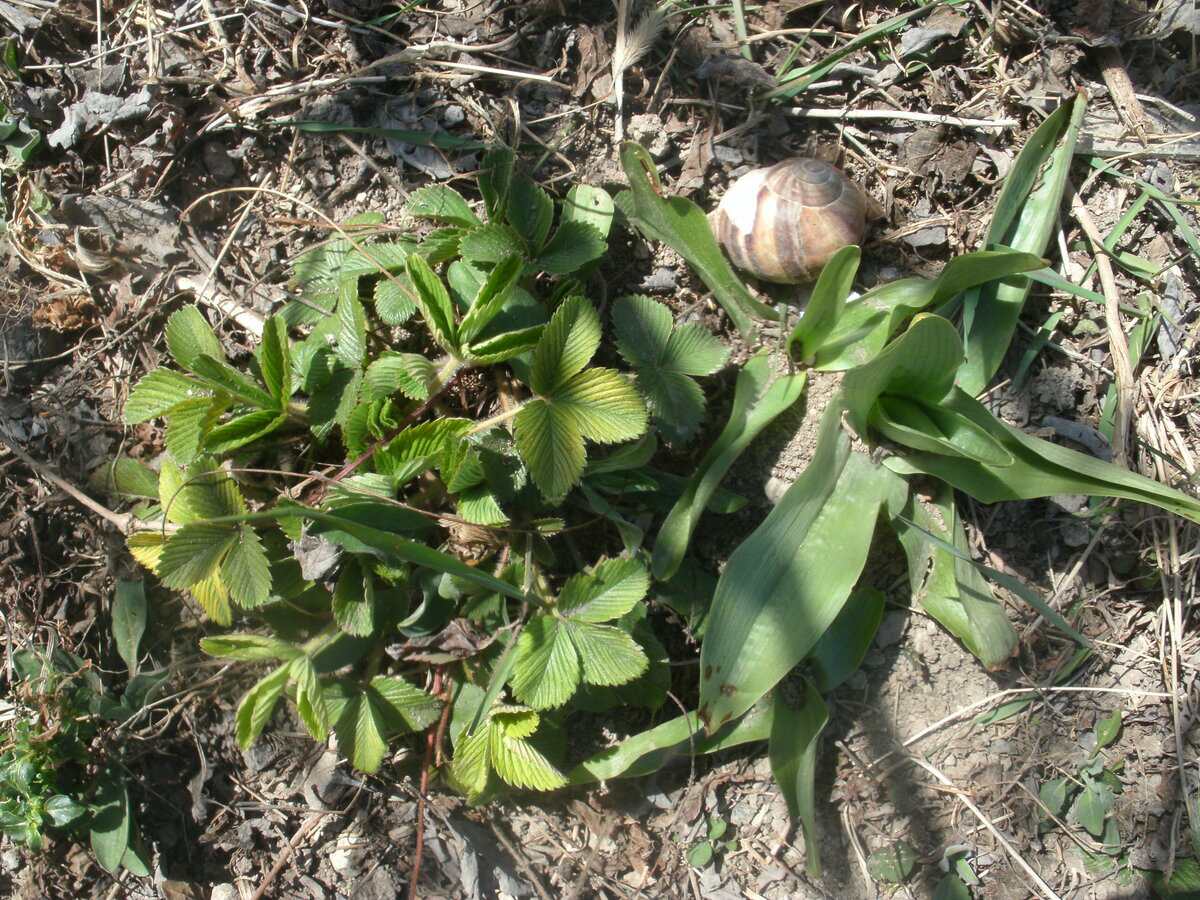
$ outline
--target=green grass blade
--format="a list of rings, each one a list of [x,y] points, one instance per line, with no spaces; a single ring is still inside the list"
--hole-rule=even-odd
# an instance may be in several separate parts
[[[1056,222],[1086,104],[1084,96],[1080,94],[1064,103],[1039,126],[1020,153],[1001,190],[985,242],[985,250],[1002,246],[1040,255],[1045,251]],[[1010,282],[989,283],[969,292],[964,300],[964,329],[967,360],[959,375],[959,384],[972,396],[983,391],[999,367],[1010,343],[1029,288],[1027,278]]]
[[[688,482],[685,491],[672,509],[659,532],[654,547],[651,569],[658,580],[669,580],[679,568],[700,518],[726,472],[749,444],[766,426],[798,399],[807,381],[804,374],[775,377],[769,357],[761,355],[750,359],[739,374],[729,421]]]

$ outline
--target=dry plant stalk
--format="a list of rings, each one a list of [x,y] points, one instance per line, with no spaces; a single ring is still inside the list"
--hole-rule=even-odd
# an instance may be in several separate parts
[[[617,26],[615,43],[611,61],[613,84],[616,107],[614,138],[617,145],[624,139],[624,106],[623,73],[643,57],[658,39],[665,25],[665,15],[656,7],[648,8],[631,27],[629,20],[631,0],[614,0],[617,12]]]

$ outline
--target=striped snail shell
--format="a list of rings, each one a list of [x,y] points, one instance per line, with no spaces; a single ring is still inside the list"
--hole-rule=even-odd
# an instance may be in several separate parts
[[[843,172],[823,162],[808,158],[795,158],[749,172],[732,184],[713,213],[712,222],[716,237],[735,266],[765,281],[792,284],[815,279],[824,265],[842,247],[860,242],[865,231],[868,200]]]

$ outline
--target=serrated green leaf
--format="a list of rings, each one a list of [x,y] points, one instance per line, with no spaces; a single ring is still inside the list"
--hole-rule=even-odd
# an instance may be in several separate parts
[[[144,584],[141,580],[133,581],[118,579],[114,591],[111,612],[113,636],[120,656],[125,663],[131,676],[137,674],[140,643],[145,630],[147,611],[147,605]]]
[[[384,713],[385,719],[394,730],[415,732],[427,727],[437,721],[442,711],[442,702],[411,684],[399,676],[377,676],[370,681],[370,688]]]
[[[679,373],[696,376],[702,376],[712,374],[725,365],[731,351],[699,322],[683,323],[675,329],[671,336],[661,361],[663,367]]]
[[[470,346],[466,352],[470,361],[478,365],[491,365],[507,361],[535,349],[542,335],[544,326],[539,325],[486,338]]]
[[[223,455],[235,449],[249,445],[274,431],[287,422],[288,412],[263,408],[232,419],[226,423],[210,430],[203,440],[204,451],[217,455]]]
[[[363,571],[355,560],[349,559],[340,571],[332,599],[332,608],[335,620],[341,630],[351,635],[366,636],[371,634],[375,627],[375,595],[374,576],[368,571]]]
[[[367,367],[364,378],[364,401],[384,398],[398,392],[411,399],[423,400],[429,397],[429,386],[435,376],[435,369],[432,363],[420,354],[402,353],[390,350],[381,352]]]
[[[578,655],[574,645],[563,629],[561,622],[553,617],[538,615],[530,619],[518,640],[516,651],[517,659],[510,682],[517,700],[539,709],[553,708],[566,703],[574,693],[580,681],[581,669]]]
[[[489,750],[492,767],[503,780],[512,786],[547,791],[566,786],[566,779],[547,758],[526,741],[512,737],[503,729],[493,726],[489,732]]]
[[[544,396],[552,395],[571,378],[581,372],[598,349],[601,338],[601,328],[598,314],[588,301],[580,296],[573,296],[564,300],[545,327],[534,353],[531,369],[530,386],[534,392]]]
[[[421,257],[415,255],[408,258],[407,271],[415,289],[414,299],[434,339],[447,353],[458,353],[457,326],[451,299],[444,283]]]
[[[467,228],[481,224],[467,202],[458,192],[446,185],[429,185],[412,192],[406,207],[408,213],[413,216],[451,224]]]
[[[223,360],[201,355],[193,360],[194,374],[212,387],[225,392],[247,404],[264,409],[273,409],[277,406],[270,395],[242,373]]]
[[[484,156],[477,179],[480,192],[483,198],[488,217],[492,221],[498,221],[504,218],[507,210],[509,193],[513,177],[515,154],[510,147],[493,147]]]
[[[468,522],[479,525],[499,527],[509,523],[509,518],[504,512],[494,494],[486,484],[479,484],[459,492],[457,503],[459,515]]]
[[[200,455],[205,437],[216,423],[224,410],[226,403],[210,396],[190,399],[177,404],[170,410],[166,431],[166,444],[169,455],[180,465],[188,466]]]
[[[122,494],[154,500],[158,500],[158,474],[141,461],[128,457],[122,456],[103,465],[93,476],[94,482],[103,485],[99,489],[112,494]]]
[[[212,397],[212,392],[209,387],[186,375],[166,369],[155,369],[137,383],[126,402],[123,412],[123,418],[126,424],[137,424],[165,415],[177,405],[186,401]]]
[[[562,205],[561,222],[580,222],[594,227],[602,238],[607,238],[610,230],[615,208],[612,198],[604,189],[590,185],[578,184],[570,188]]]
[[[257,740],[270,717],[288,681],[290,672],[290,662],[278,667],[255,684],[245,695],[239,705],[236,717],[236,737],[239,747],[245,750]]]
[[[307,655],[299,655],[290,663],[290,676],[296,683],[296,707],[301,719],[315,740],[324,741],[327,735],[330,719],[321,684],[318,678],[311,658]]]
[[[673,316],[666,306],[642,295],[620,296],[613,304],[612,319],[618,351],[631,367],[655,367],[661,365],[670,338],[673,325]]]
[[[642,398],[628,377],[611,369],[595,368],[583,371],[558,388],[548,400],[561,414],[568,414],[584,437],[595,442],[612,443],[634,439],[644,433],[647,423],[647,412]]]
[[[312,390],[308,405],[308,422],[311,429],[318,438],[325,439],[335,425],[346,425],[357,405],[362,376],[359,370],[344,367],[339,361],[336,367]]]
[[[216,637],[208,637],[201,639],[201,648],[204,652],[216,657],[240,660],[261,660],[276,659],[291,660],[302,652],[291,644],[271,636],[248,634],[233,634]]]
[[[222,580],[235,601],[244,608],[254,608],[266,602],[270,595],[271,573],[268,558],[259,536],[252,528],[246,526],[239,530],[239,536],[230,549],[220,568]]]
[[[558,602],[558,608],[563,615],[589,622],[604,622],[623,616],[645,597],[649,587],[649,573],[637,559],[615,559],[602,562],[589,574],[578,574],[570,578],[564,586]]]
[[[373,298],[376,312],[381,321],[390,326],[398,326],[408,321],[416,310],[416,305],[413,298],[415,292],[407,278],[407,271],[396,272],[392,278],[381,278],[375,284]]]
[[[223,359],[224,351],[200,309],[194,305],[179,310],[172,314],[168,320],[165,333],[168,350],[175,362],[186,370],[191,371],[195,361],[200,355],[206,355],[216,359]]]
[[[183,525],[178,531],[169,535],[159,560],[158,575],[166,586],[181,590],[189,588],[216,571],[221,560],[238,538],[238,531],[235,525],[194,522]]]
[[[592,685],[611,686],[624,684],[637,678],[647,670],[649,662],[643,650],[629,634],[617,627],[580,620],[568,620],[565,630],[579,655],[582,666],[582,679]]]
[[[338,324],[336,335],[335,352],[349,368],[358,368],[362,364],[366,351],[366,323],[364,310],[355,290],[339,297],[335,313]]]
[[[520,237],[509,227],[494,223],[474,227],[464,233],[459,244],[459,251],[464,259],[475,262],[488,263],[498,263],[512,255],[524,256],[525,250]]]
[[[461,345],[467,345],[490,323],[506,304],[521,272],[522,264],[520,257],[515,255],[505,259],[495,266],[480,286],[471,306],[459,326],[458,339]]]
[[[588,264],[603,257],[607,247],[604,237],[597,228],[588,223],[580,221],[563,221],[553,237],[533,262],[534,266],[551,275],[573,275]]]
[[[292,393],[292,370],[290,354],[290,345],[287,334],[287,328],[282,318],[273,315],[265,321],[260,354],[260,362],[263,378],[269,392],[278,402],[280,409],[286,409]]]
[[[527,178],[517,177],[512,180],[510,186],[508,210],[508,221],[520,236],[531,254],[536,254],[546,240],[553,218],[553,202],[548,193]]]
[[[135,532],[127,537],[127,545],[132,556],[142,565],[156,573],[158,564],[165,541],[165,536],[155,532]]]
[[[561,498],[577,483],[582,473],[585,459],[584,439],[570,411],[560,411],[548,401],[536,398],[523,406],[514,418],[514,436],[521,457],[528,467],[532,478],[546,499]]]
[[[676,372],[659,369],[643,369],[636,372],[636,383],[646,398],[648,410],[663,440],[671,444],[681,444],[689,440],[696,434],[703,419],[705,408],[705,399],[701,387],[689,376]]]

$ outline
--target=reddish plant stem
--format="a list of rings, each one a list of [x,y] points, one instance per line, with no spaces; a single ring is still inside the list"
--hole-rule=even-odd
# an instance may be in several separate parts
[[[423,855],[424,835],[424,824],[429,771],[435,757],[435,748],[439,747],[450,710],[450,681],[447,677],[443,686],[444,669],[438,665],[434,670],[432,692],[435,697],[445,694],[443,709],[438,728],[427,735],[427,743],[418,792],[416,832],[416,843],[409,895],[409,900],[418,900],[418,884]]]

